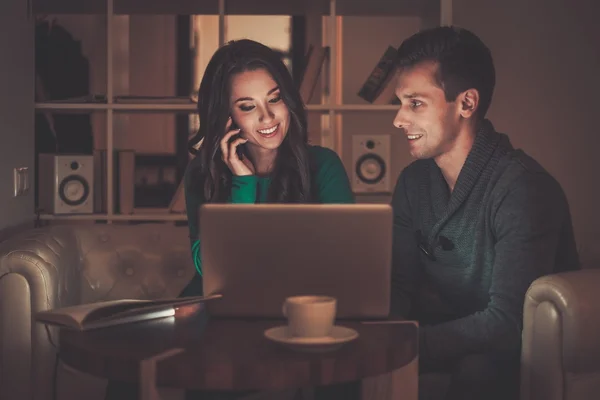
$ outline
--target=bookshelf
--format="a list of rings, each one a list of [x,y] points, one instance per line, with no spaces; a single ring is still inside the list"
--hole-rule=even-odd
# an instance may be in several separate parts
[[[418,16],[423,21],[422,26],[429,26],[452,23],[452,0],[401,0],[393,2],[388,0],[371,0],[367,2],[360,0],[260,0],[253,2],[242,0],[211,0],[207,1],[187,0],[89,0],[83,2],[74,2],[70,0],[32,0],[34,14],[106,14],[106,98],[101,101],[70,103],[62,101],[35,104],[35,110],[68,113],[102,111],[106,119],[106,182],[114,182],[114,126],[116,114],[129,112],[144,113],[195,113],[196,103],[169,102],[120,102],[114,95],[114,58],[113,17],[120,15],[145,14],[218,15],[219,19],[218,29],[219,45],[223,45],[225,34],[225,15],[310,15],[323,18],[322,45],[329,47],[329,61],[323,65],[329,69],[323,71],[328,87],[319,104],[307,104],[308,112],[321,113],[325,125],[321,137],[321,145],[331,148],[342,156],[342,130],[338,121],[341,114],[355,112],[390,112],[397,109],[396,105],[343,104],[341,93],[341,78],[344,67],[340,61],[341,37],[340,33],[341,19],[345,16]],[[114,185],[108,184],[106,190],[106,214],[62,215],[40,214],[40,220],[62,220],[115,221],[186,221],[185,214],[169,213],[166,209],[161,212],[122,214],[114,213]]]
[[[103,104],[67,103],[36,103],[36,110],[77,111],[96,111],[100,110],[125,111],[140,111],[163,112],[196,112],[196,104],[185,105],[177,104]],[[396,105],[344,104],[310,104],[306,107],[308,111],[325,111],[332,110],[336,112],[353,111],[392,111],[397,109]]]

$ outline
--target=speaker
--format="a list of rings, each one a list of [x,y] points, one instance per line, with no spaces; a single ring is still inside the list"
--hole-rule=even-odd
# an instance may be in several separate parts
[[[355,193],[390,193],[390,135],[353,135],[352,140],[352,186]]]
[[[53,214],[88,214],[93,213],[94,186],[93,182],[94,170],[94,160],[92,155],[70,155],[40,154],[38,166],[38,204],[42,212]]]

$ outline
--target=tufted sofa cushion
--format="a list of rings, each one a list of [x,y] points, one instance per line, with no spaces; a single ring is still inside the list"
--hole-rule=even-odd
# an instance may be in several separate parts
[[[93,229],[76,230],[80,257],[79,264],[81,279],[81,302],[85,303],[106,300],[128,298],[151,299],[176,297],[193,276],[195,270],[191,257],[186,229],[163,226],[121,226],[110,225],[97,227]]]
[[[85,398],[89,400],[103,398],[105,382],[79,373],[61,365],[56,369],[56,329],[46,330],[44,326],[35,322],[34,316],[39,311],[71,305],[123,298],[157,299],[178,296],[196,272],[191,258],[187,227],[159,223],[134,225],[112,224],[93,224],[59,225],[30,230],[0,244],[0,399],[50,400],[56,385],[59,394],[58,399]]]

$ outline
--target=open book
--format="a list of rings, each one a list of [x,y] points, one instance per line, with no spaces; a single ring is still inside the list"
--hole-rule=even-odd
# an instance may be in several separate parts
[[[38,322],[82,331],[140,321],[173,316],[176,308],[215,299],[221,298],[220,293],[209,296],[200,296],[154,300],[124,299],[85,304],[38,312],[35,317]]]

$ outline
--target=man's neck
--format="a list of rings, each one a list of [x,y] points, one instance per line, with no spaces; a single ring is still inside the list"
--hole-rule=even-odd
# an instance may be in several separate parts
[[[451,193],[453,191],[458,177],[473,146],[476,134],[476,126],[472,125],[465,125],[457,137],[450,150],[434,159],[442,173]]]

